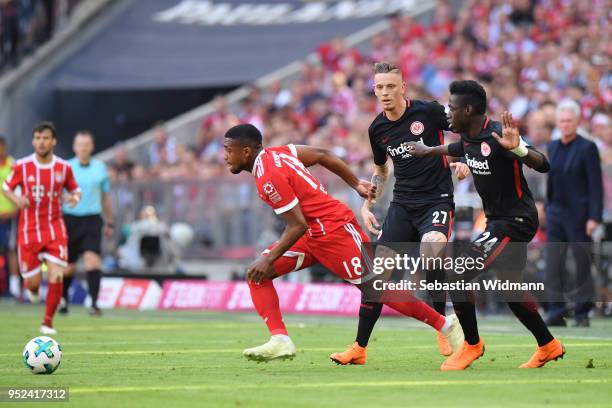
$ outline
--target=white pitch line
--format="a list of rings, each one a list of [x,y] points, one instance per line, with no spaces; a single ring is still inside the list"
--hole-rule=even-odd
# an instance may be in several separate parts
[[[120,350],[112,351],[72,350],[64,345],[63,350],[64,355],[68,356],[77,355],[144,355],[148,354],[156,356],[163,354],[205,354],[242,353],[243,349],[239,348],[232,348],[214,349],[216,348],[202,349],[170,350],[159,351],[159,349],[145,350]],[[612,347],[612,342],[608,343],[564,343],[566,348],[579,347]],[[393,346],[394,350],[419,350],[434,349],[438,347],[435,343],[430,345],[419,345],[409,346],[403,345],[397,346]],[[494,343],[489,346],[487,343],[487,349],[493,351],[497,349],[520,348],[529,348],[529,344],[496,344]],[[329,352],[335,349],[332,347],[308,347],[302,348],[298,347],[298,352]],[[1,353],[0,357],[9,357],[14,356],[14,353]]]
[[[243,389],[277,389],[286,388],[290,389],[311,388],[384,387],[402,387],[458,386],[469,385],[518,385],[541,384],[574,384],[585,385],[606,384],[612,382],[610,379],[530,379],[528,380],[448,380],[414,381],[410,380],[402,381],[383,381],[379,382],[371,381],[341,382],[307,383],[286,384],[278,383],[244,384],[211,385],[207,384],[158,386],[104,387],[70,388],[70,394],[111,393],[145,392],[160,391],[186,391],[193,390],[200,391],[229,390],[233,391]]]
[[[144,340],[122,341],[114,341],[113,339],[112,344],[113,346],[128,345],[165,345],[163,346],[172,345],[177,345],[182,346],[193,345],[195,341],[181,341],[173,340],[169,341],[161,340]],[[238,340],[228,339],[198,339],[197,344],[234,344],[238,343]],[[107,346],[111,343],[108,341],[80,341],[76,342],[70,341],[69,344],[70,347],[79,346],[85,346],[100,345]]]
[[[86,332],[95,331],[137,331],[160,330],[175,330],[190,329],[203,330],[211,328],[225,328],[236,329],[238,324],[227,324],[203,323],[199,324],[169,324],[119,325],[110,325],[82,326],[69,326],[62,332],[67,333],[86,331]]]

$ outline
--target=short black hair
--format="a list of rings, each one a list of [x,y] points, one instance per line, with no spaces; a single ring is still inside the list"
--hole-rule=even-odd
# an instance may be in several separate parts
[[[37,133],[44,132],[42,131],[48,130],[51,132],[52,136],[55,140],[56,136],[57,138],[55,126],[52,122],[48,121],[44,121],[39,123],[34,127],[32,132],[33,136]]]
[[[5,145],[6,147],[6,138],[2,135],[0,135],[0,143],[1,145]]]
[[[461,96],[462,102],[465,105],[471,105],[477,114],[485,114],[487,105],[487,97],[486,92],[482,86],[477,82],[473,80],[459,80],[451,83],[450,88],[450,95],[457,95]]]
[[[225,137],[231,139],[237,140],[245,145],[249,145],[253,147],[261,146],[263,137],[261,133],[254,125],[250,124],[241,124],[232,127],[226,132]]]

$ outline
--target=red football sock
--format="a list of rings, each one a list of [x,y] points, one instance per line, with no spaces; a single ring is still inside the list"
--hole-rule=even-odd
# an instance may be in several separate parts
[[[60,302],[62,296],[63,290],[63,282],[59,282],[53,283],[49,282],[47,295],[46,302],[45,315],[44,319],[43,324],[47,326],[52,327],[52,323],[53,317]]]
[[[283,321],[279,305],[279,301],[277,293],[271,280],[266,280],[258,284],[251,282],[248,283],[253,303],[258,313],[262,318],[268,327],[270,334],[273,335],[281,334],[288,335],[286,328]]]
[[[412,317],[431,326],[436,330],[441,330],[445,322],[445,317],[441,315],[428,305],[415,297],[410,293],[403,293],[401,297],[407,300],[400,302],[395,301],[383,302],[390,307],[406,316]]]

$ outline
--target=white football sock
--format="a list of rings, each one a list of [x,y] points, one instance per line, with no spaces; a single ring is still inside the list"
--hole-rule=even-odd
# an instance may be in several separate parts
[[[452,324],[452,319],[447,316],[445,316],[445,322],[440,331],[443,334],[447,334]]]
[[[291,340],[289,336],[287,335],[282,334],[278,334],[276,335],[272,335],[271,337],[282,341],[285,342],[290,342]]]
[[[20,280],[19,276],[15,275],[10,275],[9,282],[9,290],[11,294],[15,297],[19,297],[21,293]]]

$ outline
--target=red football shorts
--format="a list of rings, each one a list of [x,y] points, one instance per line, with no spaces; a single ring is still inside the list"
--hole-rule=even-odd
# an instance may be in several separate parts
[[[320,263],[339,277],[350,283],[357,284],[361,282],[361,276],[363,272],[362,257],[362,243],[370,242],[368,236],[363,232],[358,223],[354,220],[333,231],[322,236],[310,237],[307,233],[303,236],[288,250],[274,262],[274,267],[277,277],[306,268],[316,263]],[[276,244],[275,242],[262,253],[267,255]]]
[[[27,244],[21,243],[17,245],[19,265],[21,274],[24,279],[32,277],[41,272],[41,261],[44,260],[65,267],[67,266],[67,241],[61,237],[54,240],[49,240],[41,243],[35,242],[31,242]]]

